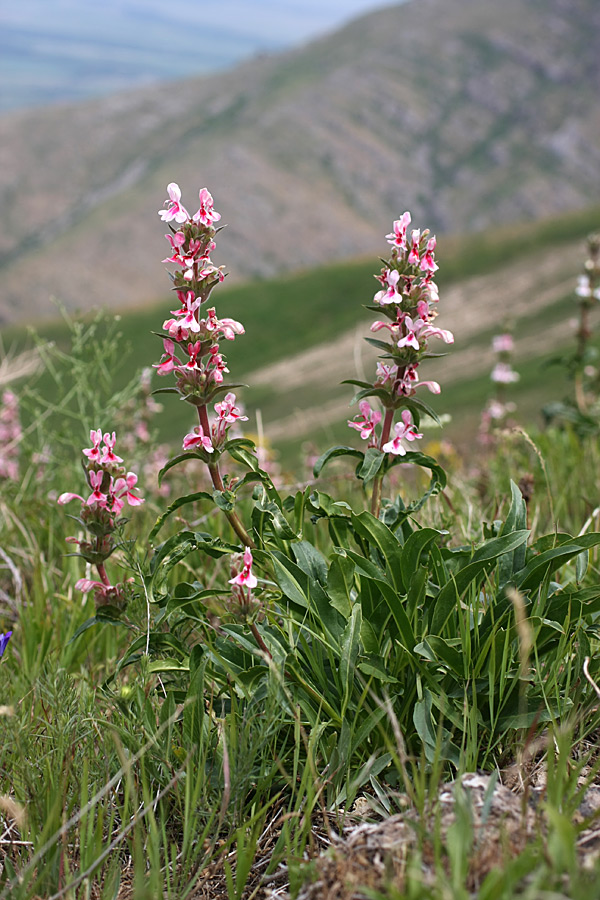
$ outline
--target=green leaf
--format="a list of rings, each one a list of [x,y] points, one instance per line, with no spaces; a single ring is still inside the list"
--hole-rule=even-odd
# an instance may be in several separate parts
[[[492,567],[498,557],[515,549],[526,542],[529,534],[529,530],[521,530],[510,534],[491,539],[483,543],[474,553],[469,563],[457,571],[441,589],[436,599],[431,618],[430,632],[439,636],[453,610],[459,601],[462,595],[472,583],[476,583],[480,576]]]
[[[355,604],[352,610],[351,616],[341,636],[340,645],[340,677],[342,685],[342,704],[341,717],[345,715],[353,688],[354,684],[356,662],[360,645],[360,633],[362,621],[362,611],[359,604]]]
[[[404,406],[412,412],[415,423],[418,427],[420,420],[420,413],[423,413],[434,421],[436,424],[441,425],[441,422],[436,412],[431,406],[421,399],[416,397],[412,397],[403,399]]]
[[[576,580],[578,584],[583,580],[587,571],[589,563],[589,551],[585,550],[576,557]]]
[[[413,714],[413,721],[416,731],[423,743],[427,761],[433,763],[437,759],[448,760],[458,767],[460,758],[460,751],[450,740],[451,734],[444,728],[439,729],[435,722],[432,712],[432,696],[429,690],[423,689],[423,698],[415,703]]]
[[[362,462],[357,468],[356,473],[359,478],[366,484],[375,478],[378,474],[386,458],[386,454],[382,453],[378,448],[370,447],[366,451]]]
[[[330,598],[332,606],[340,612],[347,620],[351,614],[353,605],[351,595],[354,579],[355,564],[348,556],[337,554],[332,558],[327,576],[327,592]]]
[[[279,551],[275,550],[270,554],[274,570],[275,578],[285,597],[297,605],[305,608],[309,608],[308,591],[308,580],[306,574],[294,563]]]
[[[362,400],[371,397],[377,397],[386,407],[390,406],[391,397],[390,396],[390,392],[381,387],[375,387],[371,385],[366,388],[360,390],[354,395],[351,401],[351,405],[358,403]]]
[[[173,658],[165,658],[149,661],[148,670],[151,673],[166,672],[164,673],[183,672],[189,672],[189,664]]]
[[[85,621],[75,632],[67,643],[68,646],[77,638],[86,631],[97,624],[102,624],[125,625],[121,617],[121,611],[111,606],[107,606],[103,615],[99,613]],[[105,611],[115,609],[115,614],[111,615]]]
[[[500,533],[502,535],[526,529],[527,525],[527,508],[519,487],[511,480],[511,490],[512,500],[508,515]],[[519,570],[525,565],[526,555],[526,544],[524,543],[514,550],[507,553],[499,559],[498,576],[498,583],[500,587],[506,585]]]
[[[313,471],[314,477],[317,478],[323,469],[332,459],[345,456],[351,456],[362,460],[364,456],[363,452],[347,446],[336,446],[331,448],[319,457],[314,466]]]
[[[414,648],[415,652],[434,662],[441,662],[461,678],[465,678],[464,663],[464,656],[460,653],[445,640],[435,635],[430,635],[422,642]]]
[[[403,646],[412,654],[416,643],[415,636],[404,606],[406,598],[401,597],[395,589],[388,583],[382,580],[376,580],[374,583],[384,599],[398,628]]]
[[[352,514],[351,519],[356,532],[377,548],[385,559],[391,580],[397,590],[403,591],[403,580],[401,572],[402,562],[401,547],[396,537],[386,525],[366,510],[358,515]]]
[[[225,512],[232,512],[235,507],[235,494],[228,490],[221,491],[219,490],[214,490],[212,496],[216,506]]]
[[[442,536],[442,533],[432,528],[424,528],[413,531],[406,540],[401,550],[400,568],[404,591],[407,592],[413,577],[418,570],[419,564],[423,555],[432,543]]]
[[[258,472],[259,470],[259,465],[255,450],[250,450],[244,447],[236,446],[238,447],[227,447],[227,451],[233,459],[246,466],[253,471]],[[265,472],[265,474],[270,481],[270,477]]]
[[[169,538],[158,547],[152,557],[150,564],[150,575],[149,584],[153,583],[154,579],[159,575],[162,581],[167,573],[177,562],[196,549],[196,537],[194,533],[189,531],[182,531]]]
[[[341,384],[348,384],[360,387],[366,389],[372,388],[372,383],[370,382],[353,379],[346,379],[341,382]]]
[[[158,484],[161,485],[163,476],[171,469],[182,462],[192,459],[203,459],[203,457],[197,452],[188,451],[175,457],[168,461],[158,474]]]
[[[213,500],[212,495],[205,491],[202,491],[177,498],[157,520],[150,533],[148,539],[151,544],[162,527],[167,518],[178,509],[187,504],[203,499]]]
[[[419,511],[425,503],[431,496],[435,495],[445,488],[446,484],[446,475],[444,469],[432,458],[422,453],[413,451],[409,451],[403,456],[394,456],[388,463],[390,468],[397,465],[408,463],[416,465],[430,470],[431,474],[430,484],[426,492],[417,500],[408,505],[406,509],[407,514]]]
[[[367,337],[363,339],[372,346],[382,350],[387,354],[389,354],[392,348],[391,345],[378,339]]]
[[[582,552],[600,544],[600,533],[589,533],[572,539],[551,550],[546,551],[533,558],[524,568],[515,574],[515,585],[522,590],[534,589],[543,582],[545,578],[573,558],[577,556]]]
[[[293,544],[292,549],[296,562],[309,578],[318,582],[323,586],[327,584],[327,562],[325,558],[310,542],[305,541],[301,541]]]

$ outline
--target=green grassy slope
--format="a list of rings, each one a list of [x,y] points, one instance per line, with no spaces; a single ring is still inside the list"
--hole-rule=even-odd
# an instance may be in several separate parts
[[[211,296],[219,314],[243,321],[247,333],[224,347],[228,359],[232,381],[245,381],[254,371],[287,359],[292,370],[299,355],[323,344],[323,359],[327,358],[327,345],[369,318],[363,306],[369,303],[376,287],[373,277],[379,266],[377,259],[352,261],[271,280],[219,288]],[[600,223],[600,209],[596,208],[531,225],[498,229],[475,236],[443,238],[438,245],[441,325],[453,311],[444,307],[444,292],[467,283],[476,276],[493,278],[510,286],[511,273],[534,259],[542,274],[546,262],[573,245],[573,253],[567,255],[564,274],[569,285],[583,262],[583,238]],[[317,392],[313,381],[279,393],[277,384],[265,383],[240,391],[252,417],[259,407],[266,429],[297,410],[300,416],[308,409],[337,402],[341,405],[326,425],[307,426],[305,437],[277,437],[276,442],[290,460],[306,436],[315,438],[320,446],[330,440],[352,440],[353,435],[342,426],[350,411],[343,406],[351,397],[351,388],[339,386],[338,381],[354,374],[348,359],[348,370],[336,381],[320,383]],[[519,408],[530,417],[542,403],[561,395],[566,383],[560,369],[540,370],[540,361],[557,350],[546,346],[523,359],[522,347],[540,331],[570,319],[574,313],[569,288],[540,311],[529,310],[530,297],[512,297],[511,315],[517,326],[517,347],[522,349],[516,364],[523,377],[518,387]],[[120,368],[115,374],[115,387],[123,386],[139,369],[158,361],[163,347],[157,335],[170,307],[168,293],[163,300],[121,315],[119,325],[124,340]],[[454,418],[446,433],[455,439],[474,434],[481,407],[490,393],[489,372],[465,372],[451,379],[434,403],[440,412],[450,412]],[[177,443],[194,418],[192,409],[168,396],[157,422],[162,437]],[[497,328],[481,314],[467,337],[456,333],[456,346],[449,351],[486,350]],[[0,332],[5,347],[17,353],[32,343],[24,329],[12,327]],[[58,321],[40,327],[40,336],[64,346],[67,332],[64,322]],[[170,378],[155,379],[156,387],[170,385]]]

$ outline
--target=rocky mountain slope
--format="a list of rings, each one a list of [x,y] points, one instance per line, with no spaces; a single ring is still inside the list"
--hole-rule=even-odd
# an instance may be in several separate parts
[[[89,103],[8,114],[0,119],[0,199],[4,213],[0,227],[0,319],[5,322],[52,315],[51,294],[70,307],[139,305],[169,288],[160,261],[167,247],[156,211],[165,200],[165,185],[174,179],[183,187],[186,204],[192,209],[198,187],[208,186],[228,228],[220,240],[217,260],[240,280],[365,253],[378,253],[391,219],[410,208],[416,225],[451,231],[476,230],[495,223],[535,217],[584,206],[600,196],[600,6],[596,0],[418,0],[361,17],[337,33],[291,53],[251,62],[221,75],[122,94]]]

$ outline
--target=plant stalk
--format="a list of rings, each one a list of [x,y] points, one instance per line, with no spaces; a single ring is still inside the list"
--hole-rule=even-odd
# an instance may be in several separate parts
[[[255,549],[255,544],[235,511],[225,512],[225,515],[234,531],[242,543],[251,549]],[[220,472],[218,462],[209,462],[207,465],[213,486],[218,491],[224,491],[224,484]],[[202,431],[206,435],[210,436],[210,425],[206,405],[201,405],[198,409],[199,420]]]

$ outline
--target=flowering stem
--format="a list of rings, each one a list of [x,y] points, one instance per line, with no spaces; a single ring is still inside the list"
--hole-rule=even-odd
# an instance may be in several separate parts
[[[242,544],[252,549],[256,546],[235,511],[225,512],[225,515]],[[213,486],[218,492],[223,492],[225,488],[220,472],[219,466],[217,462],[209,462],[207,465]],[[202,431],[205,435],[210,435],[210,425],[206,405],[198,406],[198,412],[200,424]]]
[[[98,573],[103,584],[107,586],[111,586],[111,583],[106,572],[105,568],[103,563],[97,563],[96,566]]]
[[[379,475],[374,479],[371,503],[371,511],[372,515],[378,518],[380,513],[382,488],[383,480],[383,475]],[[385,414],[379,445],[380,451],[389,440],[394,417],[394,410],[388,407]]]
[[[250,629],[259,647],[268,658],[272,660],[272,655],[265,643],[255,623],[253,621],[250,625]]]

